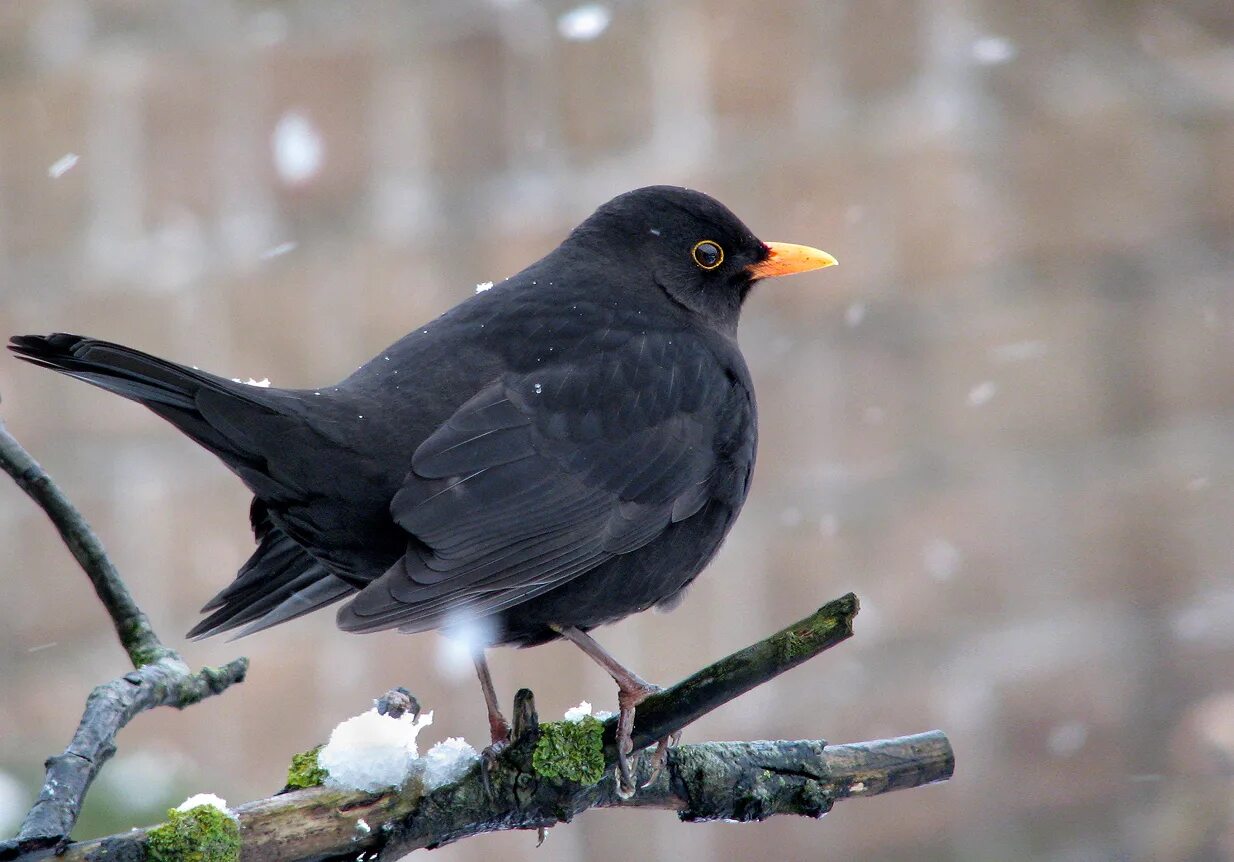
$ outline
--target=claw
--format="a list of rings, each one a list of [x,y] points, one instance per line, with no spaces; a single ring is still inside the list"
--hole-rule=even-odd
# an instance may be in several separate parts
[[[482,785],[486,796],[490,801],[495,800],[490,772],[501,753],[509,744],[509,739],[504,740],[496,740],[482,751],[480,757],[480,773]]]
[[[666,764],[667,760],[668,750],[679,743],[682,731],[678,730],[674,733],[659,740],[655,751],[652,757],[650,775],[642,787],[647,788],[653,784]]]

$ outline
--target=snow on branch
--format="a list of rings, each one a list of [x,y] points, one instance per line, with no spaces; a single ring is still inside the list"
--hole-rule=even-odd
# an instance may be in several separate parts
[[[752,821],[783,813],[820,818],[839,800],[864,797],[945,780],[951,776],[955,762],[948,738],[938,731],[885,740],[833,746],[822,740],[759,742],[709,742],[670,748],[665,767],[653,779],[649,755],[639,759],[635,774],[641,786],[632,798],[622,799],[614,777],[616,717],[594,724],[594,733],[563,731],[571,720],[540,725],[531,692],[525,689],[515,696],[512,744],[494,758],[481,758],[455,781],[440,786],[418,771],[398,790],[363,792],[320,786],[286,792],[231,809],[240,822],[240,859],[276,862],[339,858],[396,859],[415,849],[436,847],[478,834],[513,829],[544,830],[592,808],[637,807],[673,810],[685,821],[731,820]],[[851,593],[779,632],[714,663],[639,705],[634,731],[635,746],[644,746],[850,637],[858,602]],[[148,837],[167,827],[159,826],[66,846],[62,859],[142,858]]]

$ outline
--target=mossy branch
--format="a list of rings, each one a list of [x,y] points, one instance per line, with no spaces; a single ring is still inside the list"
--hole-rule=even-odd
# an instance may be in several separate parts
[[[89,787],[105,762],[114,754],[116,733],[140,712],[160,706],[182,708],[219,692],[244,679],[249,662],[241,657],[224,666],[192,672],[177,652],[162,644],[145,613],[138,606],[88,523],[44,470],[0,422],[0,467],[44,510],[87,575],[112,621],[119,639],[135,670],[96,687],[90,694],[75,735],[63,754],[47,758],[45,783],[14,840],[0,842],[0,860],[17,858],[38,848],[62,848],[76,822]]]
[[[471,770],[456,782],[430,791],[415,777],[401,790],[375,794],[311,787],[239,806],[243,860],[292,860],[351,858],[363,851],[375,859],[397,859],[411,850],[435,847],[485,832],[515,829],[545,829],[597,806],[673,809],[684,821],[757,820],[780,814],[820,817],[836,802],[949,779],[955,765],[949,741],[941,732],[846,745],[829,745],[823,740],[764,742],[711,742],[670,748],[664,769],[652,780],[649,756],[637,760],[636,777],[642,786],[630,800],[619,796],[613,774],[615,756],[611,743],[616,721],[539,724],[531,692],[522,689],[515,698],[513,743],[494,760]],[[712,664],[640,705],[635,728],[636,745],[674,732],[709,711],[850,637],[858,602],[849,594],[776,634]],[[104,848],[110,854],[143,854],[145,830],[66,846],[65,861],[100,858],[89,855]],[[314,761],[301,758],[299,773],[313,773]],[[592,768],[593,757],[603,761],[602,771]]]

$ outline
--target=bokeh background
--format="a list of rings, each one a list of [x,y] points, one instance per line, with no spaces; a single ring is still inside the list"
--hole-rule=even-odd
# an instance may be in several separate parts
[[[300,387],[334,381],[407,330],[538,257],[608,196],[653,181],[692,185],[725,200],[761,237],[823,246],[844,265],[760,288],[748,303],[740,335],[759,390],[763,438],[752,498],[725,549],[674,614],[645,614],[600,632],[601,641],[649,678],[668,683],[852,588],[864,600],[855,640],[692,725],[686,739],[824,737],[843,742],[943,728],[957,749],[958,774],[949,784],[842,805],[822,822],[782,819],[754,825],[680,825],[670,813],[596,812],[553,830],[540,850],[528,833],[482,837],[435,853],[441,860],[519,859],[1214,860],[1234,857],[1234,6],[1226,2],[927,0],[607,2],[257,2],[253,0],[13,0],[0,5],[0,333],[85,331],[229,375]],[[236,803],[277,790],[289,759],[393,684],[407,684],[437,715],[429,739],[487,734],[476,682],[440,659],[437,636],[344,636],[326,612],[239,643],[184,643],[180,635],[250,552],[244,488],[211,458],[140,407],[49,373],[0,358],[0,415],[84,509],[162,634],[197,664],[252,657],[248,682],[189,711],[143,714],[123,734],[78,830],[83,837],[150,821],[191,792],[213,791]],[[14,487],[0,487],[0,819],[10,831],[37,788],[42,758],[64,747],[89,688],[126,667],[107,620],[44,518]],[[528,685],[549,717],[584,699],[611,707],[612,683],[573,649],[557,645],[492,657],[502,698]]]

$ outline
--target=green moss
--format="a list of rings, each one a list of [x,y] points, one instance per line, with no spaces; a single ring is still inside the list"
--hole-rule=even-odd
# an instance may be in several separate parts
[[[537,774],[547,778],[554,778],[576,782],[584,785],[597,783],[603,776],[604,770],[603,741],[603,724],[595,717],[587,716],[578,722],[562,721],[540,725],[540,736],[533,754],[532,765]]]
[[[287,788],[296,789],[318,786],[323,784],[328,774],[326,770],[319,765],[317,758],[322,746],[318,745],[310,750],[294,755],[288,772],[286,784]]]
[[[184,812],[173,809],[169,810],[167,822],[150,830],[146,837],[146,849],[149,862],[237,862],[240,857],[240,829],[238,821],[217,808],[207,805],[201,805]]]
[[[782,635],[780,647],[782,659],[786,661],[794,659],[808,652],[808,645],[806,637],[794,630],[789,630]]]

